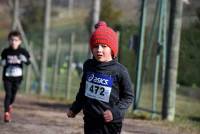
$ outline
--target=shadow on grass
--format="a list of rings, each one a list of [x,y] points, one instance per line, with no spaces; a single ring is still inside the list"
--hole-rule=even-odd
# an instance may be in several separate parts
[[[151,119],[158,120],[160,118],[161,114],[161,112],[159,111],[154,111],[150,109],[141,107],[139,107],[133,111],[126,113],[126,117],[135,119],[146,120],[153,120]]]
[[[139,107],[138,110],[143,111],[154,114],[161,115],[161,112],[157,111],[154,111],[150,109]]]
[[[45,108],[52,109],[61,110],[62,111],[67,109],[71,107],[71,104],[65,104],[59,103],[55,103],[41,102],[34,102],[33,105],[35,105]]]
[[[191,117],[190,115],[189,120],[193,121],[198,122],[200,123],[200,117],[192,116]]]

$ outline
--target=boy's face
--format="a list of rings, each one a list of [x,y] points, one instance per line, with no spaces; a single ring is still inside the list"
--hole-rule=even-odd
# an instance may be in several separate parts
[[[18,49],[20,45],[22,42],[20,38],[21,37],[16,36],[12,36],[9,40],[9,42],[10,46],[14,49]]]
[[[103,62],[107,62],[112,60],[112,52],[110,48],[111,47],[106,46],[108,45],[101,44],[97,44],[99,45],[95,45],[97,46],[93,48],[92,51],[93,55],[97,61]]]

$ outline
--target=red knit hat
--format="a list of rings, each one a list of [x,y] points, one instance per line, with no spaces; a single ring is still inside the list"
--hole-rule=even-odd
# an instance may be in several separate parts
[[[104,21],[102,21],[98,22],[95,26],[95,30],[92,34],[90,40],[90,47],[91,51],[97,44],[104,44],[111,48],[114,58],[117,57],[118,49],[118,37],[116,32],[112,29],[109,27],[107,25]]]

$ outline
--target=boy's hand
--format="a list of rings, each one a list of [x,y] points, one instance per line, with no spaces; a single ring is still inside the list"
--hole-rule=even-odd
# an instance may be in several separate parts
[[[5,66],[6,64],[6,60],[0,60],[0,64],[1,66]]]
[[[23,55],[21,53],[19,57],[22,62],[27,62],[27,58]]]
[[[113,119],[113,115],[111,111],[110,110],[106,110],[103,114],[105,122],[111,122]]]
[[[67,110],[67,114],[68,118],[74,118],[75,116],[75,115],[71,110]]]

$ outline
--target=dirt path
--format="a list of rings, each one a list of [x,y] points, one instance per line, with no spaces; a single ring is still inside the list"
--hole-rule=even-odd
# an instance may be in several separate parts
[[[3,120],[3,98],[1,93],[0,98],[0,134],[83,134],[83,125],[82,114],[79,114],[76,118],[72,119],[70,119],[66,118],[66,116],[64,112],[66,110],[67,106],[56,102],[37,98],[33,97],[27,97],[18,95],[17,100],[14,107],[13,120],[11,123],[4,123]],[[125,119],[124,124],[123,130],[122,134],[180,134],[178,133],[183,134],[183,132],[177,132],[179,131],[175,129],[173,130],[156,124],[155,122],[153,123],[150,121],[135,120],[131,119]]]

